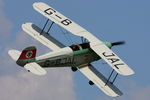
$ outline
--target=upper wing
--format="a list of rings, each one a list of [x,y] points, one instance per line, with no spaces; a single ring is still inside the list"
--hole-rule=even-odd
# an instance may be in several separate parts
[[[106,94],[113,97],[121,96],[123,93],[115,86],[109,82],[108,83],[106,86],[107,79],[99,72],[91,65],[84,65],[77,68],[90,80],[97,86]]]
[[[35,25],[31,23],[26,23],[22,25],[22,29],[27,33],[40,42],[49,48],[54,51],[59,49],[65,47],[64,45],[51,36],[47,34],[47,33],[43,31],[42,34],[40,34],[42,30],[40,28]]]
[[[79,25],[74,22],[63,15],[51,7],[46,4],[41,2],[38,2],[33,4],[33,8],[43,15],[48,18],[54,22],[67,30],[75,35],[83,37],[89,40],[90,42],[91,49],[92,49],[103,59],[117,72],[120,74],[125,75],[129,75],[134,74],[134,71],[126,64],[113,52],[104,44],[103,43],[103,42],[86,30]]]

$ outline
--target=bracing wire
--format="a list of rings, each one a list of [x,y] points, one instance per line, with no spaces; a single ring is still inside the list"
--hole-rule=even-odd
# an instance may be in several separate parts
[[[67,30],[66,32],[66,36],[68,34],[69,39],[71,40],[73,44],[77,44],[78,43],[74,40],[72,38],[70,35],[70,34]]]
[[[58,26],[60,30],[64,35],[64,36],[68,42],[70,44],[74,44],[71,38],[70,36],[70,38],[68,37],[67,36],[68,32],[66,31],[65,33],[63,30],[60,26]],[[69,36],[69,35],[68,34],[68,36]]]
[[[57,25],[58,26],[60,31],[64,34],[64,36],[70,45],[71,44],[78,44],[74,41],[73,40],[69,34],[71,34],[67,31],[64,32],[62,28],[61,27]],[[88,42],[86,41],[88,40],[83,37],[81,37],[81,42],[83,43]]]

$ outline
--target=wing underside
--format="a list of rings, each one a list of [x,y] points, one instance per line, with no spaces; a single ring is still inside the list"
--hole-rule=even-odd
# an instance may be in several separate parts
[[[22,25],[22,29],[31,36],[35,39],[42,43],[42,44],[46,46],[52,50],[55,51],[64,47],[66,47],[64,45],[54,38],[45,32],[37,26],[34,24],[30,23],[26,23]]]
[[[115,86],[109,82],[108,83],[106,86],[107,79],[97,70],[90,64],[86,64],[88,65],[79,66],[78,69],[79,70],[90,80],[99,88],[106,94],[113,97],[117,97],[122,95],[122,92]]]

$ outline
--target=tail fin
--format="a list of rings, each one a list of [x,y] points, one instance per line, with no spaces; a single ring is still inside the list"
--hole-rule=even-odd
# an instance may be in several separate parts
[[[19,58],[16,62],[18,65],[23,66],[27,64],[27,63],[34,62],[35,61],[36,53],[36,47],[32,46],[30,47],[28,47],[23,50]]]

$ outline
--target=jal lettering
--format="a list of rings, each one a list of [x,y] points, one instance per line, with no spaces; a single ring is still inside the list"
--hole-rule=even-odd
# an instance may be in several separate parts
[[[67,58],[63,58],[61,63],[63,64],[67,63]]]
[[[116,55],[112,53],[109,54],[106,54],[106,52],[101,53],[106,57],[111,57]]]
[[[70,63],[72,63],[72,58],[68,58],[68,63],[72,64]]]
[[[48,60],[47,59],[44,63],[44,66],[49,66],[50,65],[50,61]]]
[[[118,59],[116,58],[108,58],[109,62],[110,60],[112,64],[121,60]]]
[[[61,63],[61,59],[57,59],[56,61],[56,65],[62,64]]]
[[[118,67],[125,64],[123,63],[119,63],[121,64],[115,64],[114,66],[118,69],[120,68]]]

